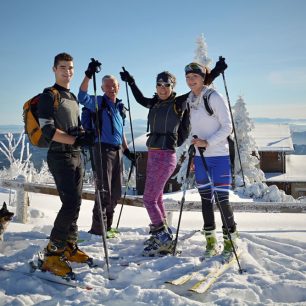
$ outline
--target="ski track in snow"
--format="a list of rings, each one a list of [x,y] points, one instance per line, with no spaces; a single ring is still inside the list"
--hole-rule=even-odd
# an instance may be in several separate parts
[[[103,305],[149,305],[151,300],[153,305],[201,305],[205,304],[224,305],[286,305],[290,303],[294,305],[306,305],[306,243],[259,234],[242,233],[240,246],[244,251],[240,258],[241,266],[248,271],[240,276],[236,264],[221,276],[205,295],[192,293],[187,290],[195,283],[194,279],[181,286],[176,286],[165,284],[166,280],[176,278],[183,274],[206,266],[206,271],[213,266],[213,261],[206,263],[200,262],[199,258],[203,252],[203,237],[199,232],[181,244],[182,253],[181,257],[168,256],[141,261],[139,264],[131,262],[129,266],[123,267],[119,265],[120,260],[110,259],[111,265],[110,272],[116,279],[112,281],[107,280],[106,269],[101,267],[91,269],[86,266],[73,264],[73,268],[79,278],[96,289],[89,291],[50,284],[42,280],[25,276],[21,274],[1,271],[0,278],[1,287],[0,292],[0,305],[58,305],[89,305],[94,302]],[[19,270],[28,271],[27,262],[47,243],[43,235],[39,236],[34,234],[31,241],[29,233],[18,233],[19,237],[25,236],[25,240],[9,240],[11,234],[7,233],[7,241],[0,243],[1,264]],[[124,256],[131,261],[140,257],[143,243],[147,236],[143,229],[123,228],[120,237],[109,239],[109,256]],[[100,236],[84,241],[79,244],[84,250],[97,259],[98,264],[103,266],[104,260],[102,245]],[[91,237],[86,233],[81,233],[84,239]],[[221,244],[221,234],[219,238]]]

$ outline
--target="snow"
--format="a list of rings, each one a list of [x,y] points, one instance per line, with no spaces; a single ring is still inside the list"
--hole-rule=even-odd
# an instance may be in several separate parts
[[[257,146],[259,151],[273,151],[290,152],[294,151],[290,129],[289,125],[281,124],[254,124],[254,128],[251,132],[256,141]]]
[[[188,271],[206,265],[198,260],[203,253],[204,246],[202,234],[198,233],[183,242],[180,246],[182,253],[180,257],[168,256],[144,261],[139,265],[133,263],[126,267],[119,266],[117,260],[111,260],[110,273],[116,280],[108,280],[105,267],[89,268],[83,265],[73,264],[73,269],[79,278],[95,289],[90,291],[53,284],[36,278],[13,272],[0,272],[0,305],[109,305],[113,306],[162,305],[177,305],[306,305],[306,230],[305,215],[301,214],[236,213],[235,216],[241,238],[238,246],[244,251],[240,258],[241,266],[248,271],[242,275],[237,272],[237,265],[233,266],[219,278],[206,294],[191,293],[187,289],[193,285],[194,281],[190,281],[184,286],[165,285],[165,281],[179,276]],[[11,222],[4,236],[4,241],[0,242],[0,265],[27,272],[27,263],[37,252],[45,247],[55,217],[60,207],[59,197],[36,194],[30,194],[30,222],[26,224]],[[108,240],[110,256],[124,256],[128,258],[138,258],[143,248],[143,242],[147,235],[149,220],[144,208],[124,207],[121,221],[119,237]],[[80,247],[93,257],[102,265],[104,260],[101,238],[87,234],[91,223],[91,214],[93,203],[89,201],[83,201],[78,224],[81,238]],[[200,212],[183,212],[180,235],[202,227],[202,217]],[[222,242],[220,215],[216,214],[218,240]],[[1,188],[0,201],[8,201],[9,193]],[[173,223],[177,224],[178,214],[174,213]],[[9,205],[8,209],[15,212],[15,206]],[[116,213],[120,212],[118,206]]]

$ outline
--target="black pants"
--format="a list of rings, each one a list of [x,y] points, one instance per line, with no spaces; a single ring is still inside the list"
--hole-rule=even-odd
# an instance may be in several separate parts
[[[106,224],[107,230],[111,229],[113,221],[113,217],[116,205],[121,196],[121,164],[122,154],[120,148],[115,148],[110,145],[105,144],[101,144],[101,148],[102,158],[100,155],[99,145],[97,143],[94,148],[94,162],[97,179],[97,183],[96,198],[93,210],[92,226],[90,231],[91,233],[101,235],[102,231],[101,216],[98,198],[98,190],[100,190],[100,197],[102,205],[103,215]],[[105,192],[103,192],[102,187],[103,187]],[[102,173],[103,171],[103,180],[102,177]],[[101,170],[102,165],[102,172]]]
[[[214,195],[215,200],[212,202],[212,197],[211,190],[201,190],[200,192],[202,203],[202,212],[204,223],[204,230],[213,230],[216,228],[214,212],[214,202],[218,201],[220,205],[220,209],[222,209],[222,212],[220,212],[223,226],[224,229],[227,226],[231,232],[235,232],[236,226],[234,219],[233,211],[231,206],[229,202],[229,196],[228,192],[216,191]]]
[[[75,152],[70,153],[60,152],[54,152],[48,151],[47,160],[50,172],[52,173],[62,204],[54,223],[54,226],[51,232],[50,240],[55,241],[60,241],[65,243],[67,240],[72,242],[77,241],[78,233],[77,221],[78,219],[80,209],[83,183],[83,168],[81,160],[81,152]]]

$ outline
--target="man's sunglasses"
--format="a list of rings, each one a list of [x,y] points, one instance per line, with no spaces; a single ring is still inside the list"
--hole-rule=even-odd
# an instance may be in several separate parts
[[[169,87],[172,85],[169,83],[164,83],[158,82],[156,85],[159,87],[163,87],[161,86],[165,87]]]

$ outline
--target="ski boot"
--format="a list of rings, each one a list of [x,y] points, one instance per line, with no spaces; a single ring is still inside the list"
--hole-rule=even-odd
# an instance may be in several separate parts
[[[118,236],[119,232],[119,230],[115,228],[109,228],[111,229],[107,230],[106,235],[107,239],[114,238],[116,238]]]
[[[155,226],[152,224],[148,225],[150,226],[150,231],[148,232],[152,235],[147,239],[145,240],[143,244],[145,245],[149,245],[153,243],[156,237],[156,233]],[[166,225],[164,225],[164,226],[168,232],[171,238],[172,241],[173,238],[173,234],[171,228]]]
[[[48,271],[52,273],[65,279],[75,279],[75,275],[72,271],[72,269],[64,253],[65,249],[65,245],[61,242],[57,242],[49,241],[48,245],[44,250],[44,255],[43,259],[40,259],[38,263],[38,268],[42,271]]]
[[[90,266],[94,265],[93,264],[93,259],[90,257],[83,251],[79,249],[77,244],[74,242],[67,242],[67,245],[65,249],[64,254],[68,261],[71,262],[82,263],[86,263]]]
[[[216,234],[215,230],[204,230],[204,234],[206,239],[206,248],[204,254],[204,258],[210,258],[218,254],[219,252],[218,245],[217,241]]]
[[[223,259],[228,262],[233,256],[233,247],[234,245],[235,250],[239,249],[238,248],[237,244],[237,240],[239,237],[239,235],[236,229],[236,225],[234,228],[230,229],[229,228],[230,237],[231,235],[232,244],[231,242],[228,236],[228,234],[226,228],[223,227],[223,232],[224,248],[221,255],[222,255]]]
[[[153,232],[152,235],[154,237],[152,243],[145,247],[143,252],[143,256],[159,256],[168,254],[172,252],[173,250],[173,243],[172,238],[167,229],[164,226],[159,229]]]

